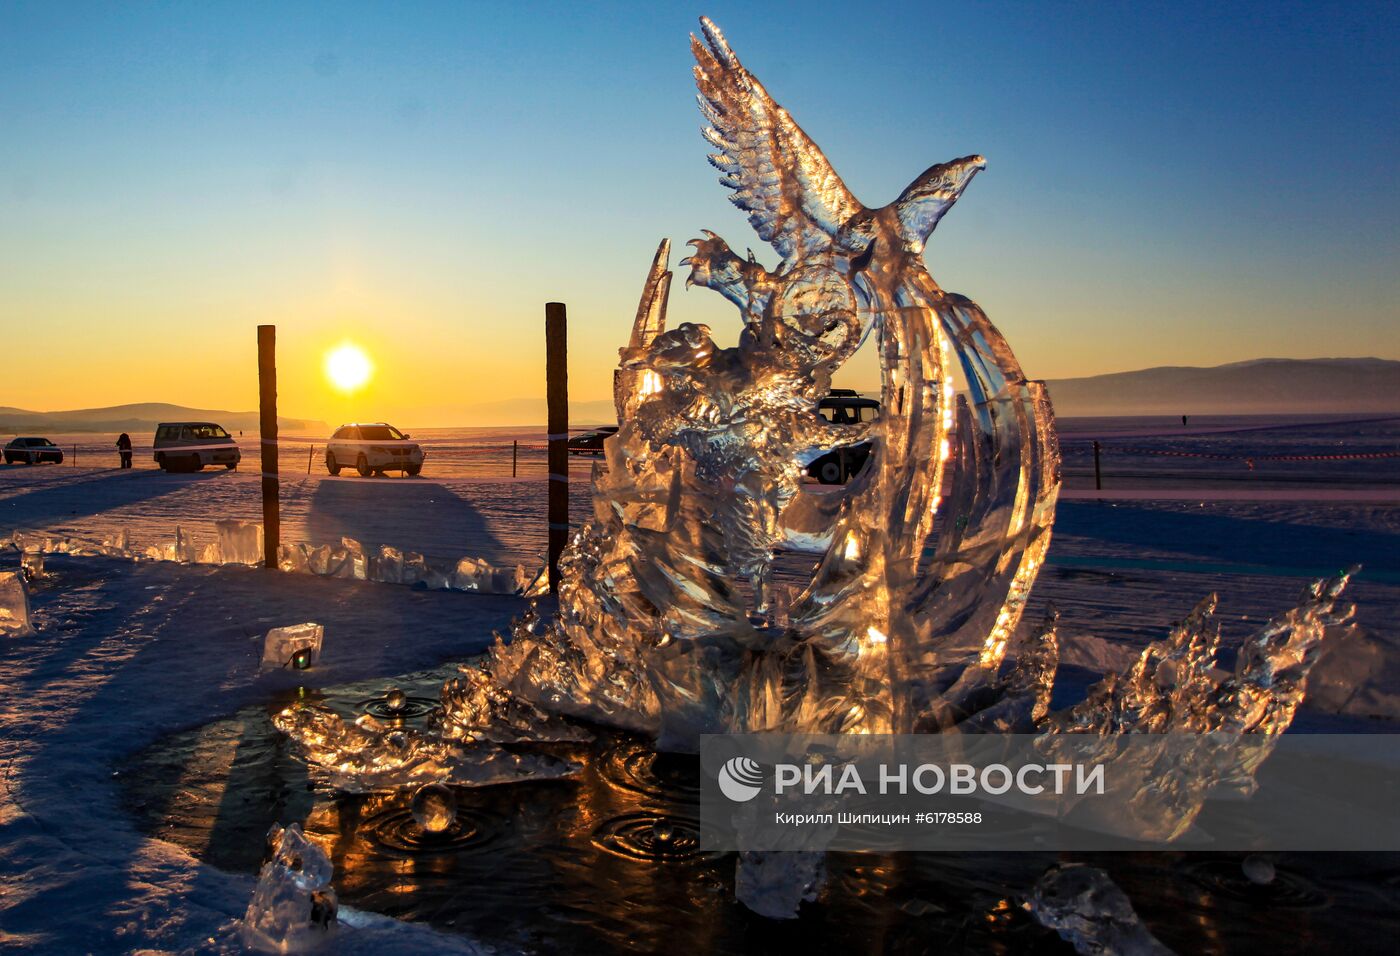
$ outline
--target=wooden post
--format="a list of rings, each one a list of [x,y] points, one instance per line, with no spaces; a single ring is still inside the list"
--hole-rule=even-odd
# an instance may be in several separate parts
[[[314,454],[314,443],[310,448],[308,454],[307,474],[310,475],[311,471],[312,462]]]
[[[1096,439],[1093,443],[1095,483],[1096,490],[1102,490],[1102,485],[1100,459],[1100,443]]]
[[[567,317],[564,303],[546,303],[546,373],[549,488],[548,493],[548,579],[551,593],[557,593],[559,581],[558,563],[567,539],[568,529],[568,451]]]
[[[512,477],[517,477],[518,455],[518,440],[513,440],[512,459]]]
[[[280,526],[277,427],[277,399],[275,349],[275,325],[261,325],[257,327],[260,404],[260,431],[261,477],[264,535],[264,565],[270,569],[276,569],[280,539]]]

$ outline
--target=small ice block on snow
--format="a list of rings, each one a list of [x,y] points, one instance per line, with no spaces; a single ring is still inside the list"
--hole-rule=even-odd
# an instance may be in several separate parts
[[[289,545],[281,544],[278,551],[278,570],[289,573],[310,573],[307,550],[304,544]]]
[[[173,556],[169,559],[182,563],[197,563],[199,555],[197,547],[194,542],[192,536],[177,525],[175,529],[175,540],[173,546]]]
[[[310,666],[314,666],[319,660],[324,630],[323,625],[308,623],[272,629],[266,634],[261,665],[264,669],[291,666],[293,657],[298,651],[305,649],[310,653]]]
[[[129,557],[129,541],[127,532],[124,528],[115,534],[104,539],[101,548],[102,553],[115,557]]]
[[[264,540],[262,526],[258,523],[232,519],[223,519],[215,522],[218,535],[220,559],[223,564],[257,565],[263,561]]]
[[[491,579],[492,569],[490,565],[481,559],[470,557],[463,557],[458,561],[451,578],[451,586],[456,590],[489,592],[491,588]]]
[[[370,569],[370,579],[382,583],[400,584],[404,582],[404,555],[398,548],[381,544],[378,554],[372,559]]]
[[[0,572],[0,635],[22,637],[34,633],[30,621],[30,609],[27,591],[22,573],[12,571]]]
[[[272,953],[302,953],[320,949],[334,931],[337,920],[338,902],[332,883],[334,866],[320,846],[305,837],[297,823],[283,828],[274,824],[267,836],[265,858],[251,899],[240,927],[243,942],[249,951]]]
[[[41,553],[25,552],[21,557],[21,567],[27,578],[31,580],[44,575],[45,556]]]

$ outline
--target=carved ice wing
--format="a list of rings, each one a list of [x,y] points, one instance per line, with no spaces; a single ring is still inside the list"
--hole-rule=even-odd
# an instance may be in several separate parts
[[[633,349],[646,349],[659,334],[665,331],[665,326],[670,284],[672,274],[668,269],[670,250],[670,239],[661,239],[647,276],[634,321],[629,347]]]
[[[725,174],[719,181],[735,192],[730,201],[747,213],[750,225],[788,261],[827,249],[840,226],[865,207],[849,192],[820,150],[739,61],[715,24],[705,17],[700,20],[705,42],[691,36],[700,109],[710,124],[702,133],[719,151],[709,155],[710,163]]]
[[[641,400],[648,394],[654,392],[659,384],[656,373],[629,367],[628,362],[646,351],[656,337],[665,331],[669,292],[672,274],[668,269],[670,250],[670,239],[661,239],[647,276],[637,310],[628,346],[620,350],[621,365],[614,373],[614,397],[619,425],[633,417]]]

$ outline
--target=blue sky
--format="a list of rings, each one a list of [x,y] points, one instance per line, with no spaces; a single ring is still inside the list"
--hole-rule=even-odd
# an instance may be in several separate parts
[[[686,40],[700,12],[716,19],[745,63],[815,139],[864,203],[883,205],[929,164],[980,151],[990,164],[938,230],[926,256],[939,284],[975,298],[1009,337],[1030,376],[1052,378],[1166,364],[1215,364],[1260,356],[1400,355],[1400,148],[1397,4],[1344,4],[817,4],[109,4],[0,2],[0,322],[7,343],[56,357],[71,374],[0,387],[0,405],[52,408],[151,400],[249,408],[255,390],[244,374],[211,373],[181,358],[215,348],[244,363],[259,321],[279,324],[289,410],[336,417],[316,368],[325,349],[350,337],[376,358],[381,414],[435,424],[478,402],[542,393],[542,302],[558,298],[570,304],[573,394],[603,398],[655,241],[669,235],[677,247],[705,226],[772,263],[705,163]],[[717,295],[676,287],[672,318],[711,322],[719,338],[733,338],[738,320]],[[853,385],[875,380],[863,358],[850,373]]]

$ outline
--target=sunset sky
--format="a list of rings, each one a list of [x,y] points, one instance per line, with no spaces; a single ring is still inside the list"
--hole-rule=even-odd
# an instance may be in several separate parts
[[[229,410],[256,407],[255,325],[277,324],[282,411],[327,420],[384,419],[408,426],[475,424],[474,405],[543,394],[543,302],[568,303],[573,398],[605,399],[653,248],[666,235],[678,249],[705,226],[774,265],[705,162],[686,39],[700,12],[714,17],[746,64],[825,151],[856,196],[882,206],[929,164],[979,151],[990,164],[940,227],[926,255],[935,279],[977,300],[1010,339],[1030,377],[1057,378],[1168,364],[1210,365],[1264,356],[1400,356],[1400,66],[1396,3],[1121,4],[841,3],[434,4],[88,4],[0,2],[0,321],[8,369],[0,381],[0,405],[47,411],[153,400]],[[678,268],[671,319],[709,322],[724,345],[737,335],[737,313],[710,290],[684,288]],[[350,341],[373,362],[368,385],[347,397],[323,373],[327,353]],[[874,384],[874,365],[860,357],[845,384]]]

